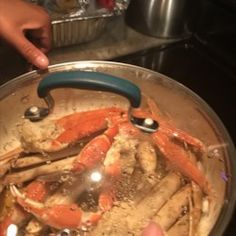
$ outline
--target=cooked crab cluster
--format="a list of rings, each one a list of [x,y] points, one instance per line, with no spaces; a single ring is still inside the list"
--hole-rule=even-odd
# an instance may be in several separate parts
[[[158,223],[165,234],[172,235],[195,235],[202,231],[201,225],[207,210],[203,213],[202,205],[206,206],[211,193],[211,189],[200,162],[195,157],[204,154],[205,148],[201,141],[172,125],[163,118],[154,101],[148,100],[148,110],[136,110],[136,117],[149,117],[159,122],[159,129],[151,134],[142,132],[129,121],[127,111],[116,107],[103,108],[71,114],[56,120],[47,120],[35,123],[24,121],[19,130],[21,146],[2,156],[6,168],[2,176],[2,185],[1,201],[3,205],[1,211],[0,235],[5,235],[9,226],[14,224],[23,229],[24,235],[60,235],[66,230],[73,235],[139,235],[150,220]]]

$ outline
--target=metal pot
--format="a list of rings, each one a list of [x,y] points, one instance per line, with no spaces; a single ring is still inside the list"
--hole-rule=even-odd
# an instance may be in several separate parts
[[[37,89],[42,90],[41,96],[44,97],[50,89],[57,88],[51,92],[55,102],[53,112],[48,116],[51,118],[59,117],[77,111],[101,107],[105,107],[113,105],[117,106],[128,107],[132,106],[136,107],[140,105],[139,94],[136,89],[136,85],[141,89],[142,95],[152,97],[158,104],[160,108],[172,118],[176,126],[190,133],[204,142],[209,148],[209,158],[203,159],[203,166],[210,183],[214,188],[214,197],[211,201],[211,206],[207,218],[204,235],[222,235],[231,217],[236,199],[236,163],[234,146],[227,132],[218,117],[204,101],[191,91],[182,85],[171,79],[163,75],[143,68],[121,63],[97,61],[83,61],[79,62],[72,62],[50,66],[48,71],[43,73],[35,71],[22,75],[0,87],[0,132],[1,136],[0,145],[0,152],[4,153],[19,145],[19,141],[16,127],[23,121],[22,117],[29,106],[36,105],[45,108],[45,102],[37,96]],[[83,89],[68,88],[74,86],[70,80],[82,71],[86,71],[88,80],[85,84],[74,85]],[[52,75],[54,83],[45,84],[46,88],[37,88],[41,79],[48,75]],[[112,82],[108,86],[106,81],[115,76],[124,79],[129,83],[121,84]],[[107,74],[105,77],[95,73],[90,77],[89,72],[101,72]],[[65,76],[64,72],[70,72],[66,78],[60,78]],[[107,92],[93,91],[97,89],[109,91]],[[94,86],[93,81],[94,77],[97,82]],[[109,92],[114,92],[120,94],[119,96]],[[87,84],[88,81],[92,81],[92,85]]]
[[[197,0],[145,0],[147,1],[139,0],[133,0],[130,4],[127,11],[126,18],[127,23],[133,28],[140,32],[151,36],[165,38],[182,38],[190,36],[191,34],[195,32],[198,21],[202,11],[202,2]]]

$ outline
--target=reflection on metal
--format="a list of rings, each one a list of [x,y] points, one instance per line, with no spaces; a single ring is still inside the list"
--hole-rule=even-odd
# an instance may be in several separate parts
[[[33,122],[42,120],[44,118],[50,113],[50,110],[47,108],[34,106],[30,106],[32,107],[27,108],[24,114],[24,118],[28,119]]]
[[[18,226],[14,224],[10,224],[7,229],[7,231],[6,235],[9,236],[16,236],[18,232]]]
[[[127,24],[135,29],[140,32],[151,36],[163,38],[182,38],[189,37],[195,30],[199,20],[202,10],[202,0],[194,0],[190,1],[186,0],[145,0],[147,1],[139,0],[131,1],[131,2],[127,11],[126,16],[126,20]]]
[[[102,186],[104,179],[104,174],[100,168],[97,168],[93,170],[86,173],[85,178],[85,182],[86,190],[89,192],[93,192],[98,190]]]
[[[102,179],[102,175],[99,171],[95,171],[91,173],[90,177],[92,182],[100,182]]]

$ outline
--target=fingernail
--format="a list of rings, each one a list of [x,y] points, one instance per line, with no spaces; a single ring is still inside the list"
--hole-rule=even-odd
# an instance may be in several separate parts
[[[143,236],[164,236],[164,234],[160,226],[160,225],[157,224],[153,222],[150,222],[147,227],[143,230],[142,235]]]
[[[41,69],[46,69],[48,67],[49,63],[49,61],[47,57],[45,56],[38,56],[36,59],[34,64],[36,64],[34,65]]]

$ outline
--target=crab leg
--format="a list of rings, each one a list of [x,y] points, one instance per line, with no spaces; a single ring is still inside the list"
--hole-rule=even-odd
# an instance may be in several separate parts
[[[152,189],[152,194],[151,194],[147,196],[139,202],[137,202],[137,206],[135,210],[135,213],[131,216],[130,221],[128,218],[128,223],[129,227],[132,232],[135,231],[139,230],[140,224],[143,225],[146,223],[146,220],[151,218],[154,214],[160,210],[160,209],[173,194],[180,188],[181,184],[181,178],[178,174],[174,173],[171,173],[164,177],[162,181]]]
[[[201,188],[206,194],[210,194],[210,190],[208,182],[205,176],[201,170],[189,159],[188,155],[185,150],[175,143],[170,141],[169,137],[165,134],[160,131],[158,133],[158,131],[152,135],[154,141],[158,147],[160,151],[164,156],[166,158],[184,175],[188,177],[198,184]]]
[[[151,111],[151,115],[153,119],[159,121],[159,126],[158,130],[151,135],[154,141],[158,148],[165,158],[169,160],[181,173],[189,178],[198,184],[204,192],[206,194],[210,194],[210,189],[208,181],[203,173],[194,163],[189,157],[186,151],[180,145],[173,141],[173,133],[176,138],[183,137],[183,141],[197,148],[202,151],[204,150],[204,145],[198,140],[194,138],[187,134],[182,136],[178,134],[178,130],[175,128],[168,128],[172,127],[158,115],[160,113],[154,101],[148,98],[148,104]]]
[[[30,213],[34,214],[37,218],[53,227],[58,228],[71,228],[71,229],[80,227],[83,221],[82,220],[83,213],[81,209],[75,204],[66,202],[66,204],[55,204],[51,206],[47,206],[31,200],[20,193],[15,186],[11,186],[11,190],[17,198],[17,202],[22,206],[26,208]],[[92,140],[84,147],[80,153],[75,159],[72,164],[70,169],[77,174],[93,168],[99,163],[102,164],[102,162],[113,141],[114,136],[116,136],[119,130],[117,126],[113,126],[107,130],[104,134],[98,136]],[[110,192],[104,192],[102,196],[100,197],[99,202],[101,206],[101,210],[105,210],[109,209],[112,205],[112,195],[111,197],[107,194]],[[89,216],[89,220],[92,224],[96,223],[101,216],[101,212],[97,212]]]
[[[56,205],[52,206],[54,207],[47,207],[43,204],[26,197],[24,194],[20,193],[18,189],[13,185],[10,188],[14,196],[16,196],[18,204],[19,204],[29,212],[36,216],[41,221],[46,224],[56,228],[76,228],[81,224],[82,210],[75,204],[70,204],[62,205],[64,204]]]
[[[30,198],[26,197],[26,195],[21,193],[13,184],[10,188],[13,195],[16,197],[17,203],[27,210],[28,212],[32,214],[38,219],[45,224],[58,229],[62,229],[67,228],[72,229],[76,229],[86,222],[92,225],[96,224],[101,217],[103,212],[101,211],[96,212],[88,213],[83,212],[82,209],[75,204],[70,202],[74,199],[68,199],[66,198],[61,200],[60,204],[55,204],[51,206],[50,205],[41,203]],[[76,195],[82,191],[83,187],[80,188],[79,187],[73,195]],[[58,200],[58,195],[47,202],[53,202]]]
[[[160,125],[160,130],[167,134],[170,137],[178,139],[184,143],[186,143],[197,149],[202,153],[207,150],[205,146],[199,139],[195,138],[182,130],[179,129],[175,127],[170,123],[168,122],[160,115],[161,113],[153,99],[147,98],[147,102],[152,115],[154,118],[154,119],[158,121]]]
[[[192,236],[196,234],[201,217],[202,213],[202,205],[203,195],[201,190],[198,185],[197,185],[193,182],[191,183],[192,193],[192,198],[188,201],[190,201],[189,206],[190,221],[189,225],[190,229],[190,236]]]
[[[118,131],[117,127],[113,127],[115,128],[108,129],[104,134],[97,137],[89,142],[82,150],[79,155],[61,160],[55,161],[44,165],[19,172],[10,174],[6,176],[3,182],[5,185],[11,183],[16,184],[28,181],[39,176],[45,175],[65,170],[65,171],[72,170],[75,172],[78,172],[95,167],[98,163],[102,163],[103,158],[105,157],[106,153],[110,147],[112,138]]]
[[[66,145],[76,142],[81,139],[90,136],[95,133],[99,132],[107,128],[109,123],[110,119],[116,120],[116,123],[119,119],[122,119],[122,115],[125,114],[124,110],[114,107],[110,107],[112,108],[107,108],[96,110],[78,113],[73,114],[62,118],[57,121],[56,124],[64,129],[64,130],[52,143],[53,150],[57,147],[59,150],[61,145],[63,147]]]
[[[75,204],[73,203],[77,200],[79,195],[85,190],[86,186],[82,182],[80,176],[68,176],[68,178],[65,177],[64,183],[59,187],[55,193],[47,198],[44,204],[34,201],[29,198],[23,198],[24,195],[19,192],[15,186],[12,186],[11,189],[19,204],[24,207],[39,220],[39,224],[43,223],[59,229],[66,228],[78,228],[86,216],[84,212]],[[87,219],[94,225],[96,221],[96,217],[98,217],[99,213],[92,214],[88,214]],[[65,190],[71,192],[71,194],[65,194]],[[69,219],[73,218],[73,220]]]
[[[85,142],[81,143],[80,143],[74,146],[57,152],[51,153],[38,154],[34,155],[26,156],[19,158],[14,161],[13,160],[12,167],[14,169],[18,169],[22,168],[29,167],[33,168],[34,165],[49,163],[55,161],[64,159],[69,157],[78,155],[78,154],[82,149],[84,145],[82,144]]]
[[[121,174],[121,169],[127,169],[130,167],[125,168],[120,162],[120,156],[117,149],[116,154],[114,153],[112,147],[111,149],[112,143],[114,147],[114,138],[118,139],[117,134],[120,132],[126,132],[126,123],[124,124],[117,124],[107,130],[101,135],[95,138],[88,143],[81,152],[74,162],[72,171],[79,172],[86,170],[89,170],[95,167],[99,164],[102,164],[104,167],[105,177],[109,179],[111,183],[104,186],[102,191],[99,196],[99,205],[101,210],[105,211],[109,210],[112,206],[115,198],[115,191],[114,184],[120,176]],[[134,159],[134,155],[133,158],[127,158],[126,165],[130,159]],[[130,150],[133,146],[128,145]]]
[[[15,157],[18,157],[20,153],[24,151],[23,148],[19,147],[17,148],[12,150],[2,155],[1,154],[1,158],[0,160],[3,161],[10,160]]]
[[[125,111],[119,108],[114,107],[110,107],[106,108],[89,111],[75,113],[61,118],[57,120],[47,120],[37,123],[33,123],[27,120],[22,124],[20,132],[21,138],[21,146],[16,148],[8,153],[3,154],[0,158],[0,160],[10,160],[15,157],[18,157],[20,153],[24,152],[29,153],[35,152],[48,153],[58,151],[64,149],[70,145],[76,143],[80,140],[91,136],[100,132],[104,130],[108,127],[110,123],[117,122],[128,119]]]
[[[11,183],[13,184],[17,184],[25,182],[33,179],[39,176],[41,176],[58,172],[59,171],[66,171],[70,170],[75,157],[71,157],[66,159],[53,162],[49,164],[47,164],[27,170],[10,174],[7,175],[3,181],[3,184],[6,185]]]
[[[1,165],[0,173],[0,177],[4,176],[6,173],[10,168],[11,164],[11,160],[16,159],[18,158],[21,152],[23,152],[23,150],[20,146],[19,148],[17,148],[0,156],[0,167]]]
[[[117,134],[119,131],[118,126],[114,126],[105,131],[104,134],[98,136],[93,139],[84,147],[80,153],[76,158],[73,163],[72,171],[77,172],[81,172],[85,170],[86,169],[90,169],[94,168],[98,164],[102,164],[103,160],[104,160],[107,153],[110,148],[113,141],[113,139]]]
[[[189,214],[186,214],[178,220],[175,224],[175,225],[170,228],[167,233],[168,233],[168,236],[174,236],[178,235],[185,236],[189,236]]]
[[[10,174],[6,176],[3,182],[5,185],[11,183],[16,184],[31,180],[36,177],[53,173],[60,171],[67,170],[72,170],[76,172],[82,171],[86,169],[90,169],[96,166],[96,164],[102,161],[106,154],[111,144],[111,142],[108,136],[112,139],[112,135],[116,135],[117,129],[113,128],[109,130],[104,134],[99,136],[89,142],[82,150],[79,155],[71,157],[61,160],[52,162],[44,165],[19,172]],[[41,161],[41,158],[35,157],[36,161]],[[114,131],[114,134],[111,132]]]
[[[105,212],[102,218],[99,222],[97,226],[90,234],[92,236],[113,235],[120,236],[127,235],[131,232],[135,235],[140,235],[140,232],[147,223],[147,219],[151,219],[151,218],[168,200],[179,188],[181,185],[181,178],[178,174],[174,173],[170,173],[162,179],[160,183],[155,184],[149,192],[141,199],[139,197],[133,201],[129,202],[122,202],[113,207],[110,211]]]
[[[191,193],[191,189],[190,185],[185,185],[182,189],[172,196],[172,197],[160,210],[157,214],[152,220],[153,221],[157,223],[161,226],[164,231],[168,230],[177,220],[183,213],[184,209],[188,204],[188,198],[190,197]]]
[[[7,214],[1,222],[0,225],[0,235],[2,236],[6,235],[6,233],[7,229],[10,224],[16,224],[18,225],[22,223],[29,215],[15,204],[14,204],[11,209],[11,211],[7,213]],[[45,197],[46,193],[45,188],[45,183],[41,181],[35,181],[28,185],[26,189],[26,196],[30,198],[34,199],[38,201],[42,201]]]
[[[157,155],[155,149],[151,143],[147,141],[143,141],[138,145],[137,152],[137,157],[139,161],[141,167],[144,172],[150,174],[150,173],[154,173],[157,167],[157,159],[158,161]]]

